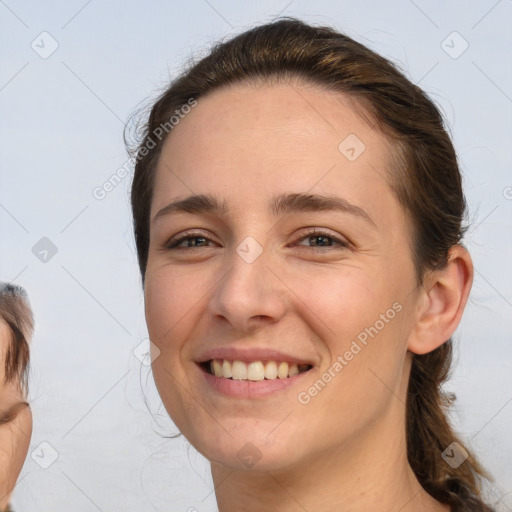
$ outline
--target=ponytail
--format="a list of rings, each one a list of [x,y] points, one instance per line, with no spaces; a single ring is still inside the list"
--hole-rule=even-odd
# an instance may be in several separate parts
[[[419,355],[414,355],[408,389],[406,426],[407,440],[407,450],[409,462],[421,485],[427,492],[440,502],[450,505],[454,511],[459,510],[479,512],[494,512],[480,500],[482,478],[492,480],[491,476],[485,471],[464,443],[453,431],[447,416],[448,410],[455,400],[455,395],[446,393],[440,387],[448,379],[452,356],[452,340],[448,341],[430,353]],[[451,466],[441,455],[454,442],[458,443],[460,452],[464,450],[469,456],[459,464]]]

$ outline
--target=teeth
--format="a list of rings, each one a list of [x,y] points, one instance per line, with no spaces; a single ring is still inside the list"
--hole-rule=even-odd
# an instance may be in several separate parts
[[[219,361],[217,360],[213,360],[213,372],[216,377],[222,377],[223,373],[222,371],[222,367]]]
[[[247,367],[247,376],[248,380],[255,381],[259,381],[264,380],[265,376],[265,372],[264,367],[262,362],[259,361],[255,362],[251,362]]]
[[[278,372],[277,374],[278,378],[283,379],[288,377],[288,373],[289,367],[287,362],[280,362],[278,368]]]
[[[232,366],[232,378],[238,380],[246,380],[247,378],[247,367],[245,363],[241,361],[238,361],[234,360]]]
[[[291,377],[299,374],[298,366],[297,364],[293,364],[289,366],[288,375]]]
[[[227,360],[224,360],[222,364],[222,374],[219,376],[222,376],[226,378],[231,378],[232,376],[232,367],[231,363]]]
[[[265,379],[269,380],[289,378],[309,369],[310,365],[304,364],[298,365],[295,363],[268,361],[264,363],[261,361],[245,362],[237,360],[231,361],[226,359],[224,360],[215,359],[210,362],[210,373],[217,377],[230,378],[238,380],[261,381]]]
[[[265,368],[265,378],[270,379],[276,379],[278,371],[277,370],[277,366],[276,362],[272,361],[270,361],[266,363]]]

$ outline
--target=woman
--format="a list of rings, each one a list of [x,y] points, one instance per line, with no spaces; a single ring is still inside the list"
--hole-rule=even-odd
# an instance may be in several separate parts
[[[440,389],[450,367],[453,333],[458,325],[472,285],[473,269],[469,252],[461,245],[465,204],[455,152],[438,111],[426,95],[385,59],[337,31],[288,18],[255,28],[219,45],[175,80],[153,105],[136,151],[132,198],[135,236],[145,295],[146,320],[155,351],[153,373],[164,406],[179,429],[210,462],[219,511],[302,510],[490,511],[480,496],[480,480],[487,475],[449,425],[446,410],[452,399]]]
[[[29,357],[29,342],[32,336],[33,328],[33,317],[26,293],[22,287],[4,283],[0,283],[0,510],[10,511],[9,500],[24,462],[28,449],[32,432],[32,417],[29,405],[26,401]]]

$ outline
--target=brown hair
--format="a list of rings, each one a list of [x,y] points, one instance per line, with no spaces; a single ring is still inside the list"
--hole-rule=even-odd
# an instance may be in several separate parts
[[[409,212],[413,228],[411,251],[420,285],[427,271],[441,269],[446,265],[450,248],[460,243],[465,230],[462,224],[466,208],[455,151],[438,109],[423,91],[411,82],[392,63],[350,38],[329,27],[314,27],[294,18],[283,18],[247,31],[227,41],[216,44],[207,56],[194,63],[177,78],[154,103],[144,127],[138,127],[139,143],[131,152],[135,159],[135,170],[131,193],[131,200],[138,260],[143,282],[147,263],[149,242],[149,218],[156,165],[165,137],[154,137],[163,126],[169,125],[169,117],[192,99],[197,100],[217,89],[239,83],[271,82],[294,77],[352,97],[393,145],[391,185],[400,203]],[[406,407],[407,450],[409,463],[424,489],[439,501],[450,505],[456,510],[492,511],[481,499],[481,479],[490,477],[453,431],[447,417],[447,411],[455,397],[445,393],[440,387],[448,377],[452,356],[451,338],[431,353],[413,356]],[[442,457],[442,453],[454,441],[466,449],[470,455],[459,467],[453,468]]]
[[[30,354],[29,349],[29,344],[33,331],[34,324],[33,315],[29,304],[27,295],[25,291],[22,287],[10,284],[0,283],[0,318],[6,322],[10,332],[10,338],[5,360],[5,368],[4,383],[17,381],[25,396],[26,395]]]

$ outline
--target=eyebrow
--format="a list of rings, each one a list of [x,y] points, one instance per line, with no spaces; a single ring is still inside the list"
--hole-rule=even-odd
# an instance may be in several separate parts
[[[362,219],[376,227],[375,223],[368,213],[362,208],[354,204],[343,198],[336,196],[329,196],[298,193],[292,193],[290,194],[282,194],[274,198],[270,204],[270,209],[275,216],[292,213],[305,212],[328,211],[336,211],[353,215]],[[153,222],[162,217],[171,214],[183,212],[194,214],[207,213],[221,215],[225,215],[229,213],[229,209],[224,201],[218,200],[215,196],[208,194],[203,194],[199,195],[193,195],[183,199],[172,202],[157,212],[153,219]]]

